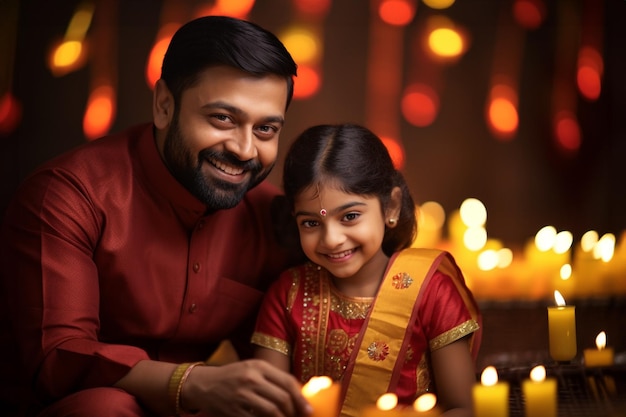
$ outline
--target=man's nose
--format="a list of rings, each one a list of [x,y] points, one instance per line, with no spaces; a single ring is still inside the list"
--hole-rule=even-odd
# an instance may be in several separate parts
[[[231,138],[226,143],[226,149],[233,154],[237,156],[239,160],[246,161],[256,158],[257,154],[257,150],[255,144],[255,136],[251,129],[237,129]]]

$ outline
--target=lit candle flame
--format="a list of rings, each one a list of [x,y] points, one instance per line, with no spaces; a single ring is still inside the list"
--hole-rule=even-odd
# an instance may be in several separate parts
[[[606,346],[606,333],[603,331],[601,331],[597,336],[595,342],[596,340],[596,345],[598,349],[599,350],[603,350]]]
[[[420,396],[414,401],[413,406],[414,410],[418,412],[425,412],[433,409],[437,401],[436,395],[432,393],[425,393]]]
[[[530,379],[535,382],[541,382],[545,380],[546,376],[546,371],[544,366],[540,365],[533,368],[530,373]]]
[[[554,295],[556,302],[557,306],[561,307],[566,305],[566,304],[565,300],[561,294],[558,290],[556,290],[554,291]]]
[[[308,398],[312,397],[322,390],[327,389],[332,386],[332,380],[327,376],[314,376],[303,386],[302,391],[303,395]]]
[[[397,396],[393,393],[388,393],[381,395],[378,399],[376,403],[377,409],[385,411],[391,410],[397,406],[398,400]]]
[[[485,386],[493,386],[497,384],[498,382],[498,376],[496,368],[493,366],[487,366],[483,371],[481,375],[481,384]]]

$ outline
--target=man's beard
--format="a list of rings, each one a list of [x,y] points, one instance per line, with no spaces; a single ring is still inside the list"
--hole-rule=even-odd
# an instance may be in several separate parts
[[[235,207],[244,197],[247,191],[253,188],[265,179],[275,164],[273,164],[264,170],[259,161],[241,161],[232,154],[225,152],[219,152],[209,149],[202,150],[196,158],[184,144],[184,139],[180,131],[177,120],[174,120],[166,136],[164,147],[164,159],[172,175],[190,192],[207,206],[208,211],[213,211]],[[202,163],[208,163],[211,158],[250,172],[250,179],[243,183],[234,183],[203,175],[202,170]]]

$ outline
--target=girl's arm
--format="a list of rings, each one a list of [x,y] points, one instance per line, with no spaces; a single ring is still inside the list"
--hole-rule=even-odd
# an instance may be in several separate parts
[[[277,351],[256,345],[254,348],[254,358],[265,360],[279,369],[289,373],[291,369],[290,362],[290,358],[286,355]]]
[[[438,402],[443,412],[442,416],[451,417],[469,417],[473,416],[472,405],[472,388],[476,381],[475,365],[469,349],[468,336],[436,350],[431,352],[431,357]]]

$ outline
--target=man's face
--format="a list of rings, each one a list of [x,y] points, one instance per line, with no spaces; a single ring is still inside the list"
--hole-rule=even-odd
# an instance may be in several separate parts
[[[227,209],[237,205],[248,190],[260,183],[270,172],[277,158],[279,135],[284,123],[287,93],[287,84],[283,78],[276,76],[254,77],[235,69],[227,67],[213,67],[203,72],[195,85],[183,92],[178,108],[174,113],[168,127],[163,148],[163,157],[173,175],[195,196],[206,204],[209,210]]]

